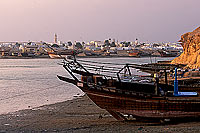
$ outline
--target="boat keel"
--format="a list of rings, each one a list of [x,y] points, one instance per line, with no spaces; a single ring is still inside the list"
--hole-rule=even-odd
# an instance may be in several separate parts
[[[121,114],[121,113],[110,110],[107,110],[114,118],[120,121],[127,121],[127,118]]]

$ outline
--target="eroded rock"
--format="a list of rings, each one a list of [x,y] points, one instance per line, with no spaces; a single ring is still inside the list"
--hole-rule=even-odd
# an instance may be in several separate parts
[[[200,68],[200,27],[199,27],[192,32],[185,33],[185,34],[181,36],[181,38],[180,42],[182,42],[182,44],[184,52],[178,57],[174,59],[171,63],[186,64],[187,64],[187,67],[192,68]]]

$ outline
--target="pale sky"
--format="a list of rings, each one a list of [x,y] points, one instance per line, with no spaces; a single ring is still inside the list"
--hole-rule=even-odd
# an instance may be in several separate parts
[[[102,40],[110,38],[114,38],[121,41],[125,40],[130,41],[134,41],[137,37],[140,41],[159,42],[178,41],[181,35],[200,26],[200,0],[0,0],[0,41],[42,41],[53,42],[54,33],[58,33],[58,40],[67,41],[79,41]]]

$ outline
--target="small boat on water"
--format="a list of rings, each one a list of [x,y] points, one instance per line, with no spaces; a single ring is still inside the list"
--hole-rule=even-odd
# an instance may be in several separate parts
[[[161,57],[176,57],[180,55],[182,53],[178,50],[158,50],[159,54],[160,52]]]
[[[49,57],[53,59],[58,58],[66,58],[66,56],[71,55],[73,54],[74,50],[73,50],[67,49],[69,50],[56,51],[48,52]]]
[[[193,86],[190,84],[191,80],[186,80],[181,78],[186,78],[191,79],[188,77],[180,77],[177,69],[182,67],[185,65],[176,65],[159,63],[138,65],[139,64],[125,64],[123,67],[122,64],[104,62],[106,63],[101,62],[87,61],[74,58],[73,60],[65,60],[63,66],[72,78],[58,76],[59,79],[69,83],[72,83],[86,93],[89,98],[98,106],[103,109],[107,110],[110,114],[118,120],[127,120],[127,115],[131,115],[136,118],[139,117],[145,118],[162,119],[187,118],[185,117],[200,117],[200,86],[199,84],[200,78],[194,81],[197,85]],[[136,75],[134,74],[136,70],[140,70],[142,72],[146,72],[146,75]],[[81,78],[79,79],[76,75],[81,75]],[[181,84],[178,82],[182,80]],[[169,82],[173,80],[173,83]],[[172,73],[175,75],[170,75]],[[185,81],[188,83],[183,83]]]
[[[140,57],[140,51],[135,49],[131,50],[128,52],[129,56],[134,57]]]

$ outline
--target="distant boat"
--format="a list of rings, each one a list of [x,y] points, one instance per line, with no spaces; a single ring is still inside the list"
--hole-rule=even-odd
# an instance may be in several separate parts
[[[161,57],[175,57],[179,55],[180,55],[180,51],[178,50],[159,50],[158,52],[160,53]]]
[[[131,50],[128,52],[129,56],[134,57],[140,57],[140,51],[138,50],[132,49],[134,50]]]
[[[99,56],[103,54],[103,51],[101,50],[85,50],[84,53],[86,56]]]
[[[49,57],[53,59],[58,58],[64,58],[68,55],[73,55],[74,51],[75,50],[63,50],[65,51],[60,51],[48,52]]]

